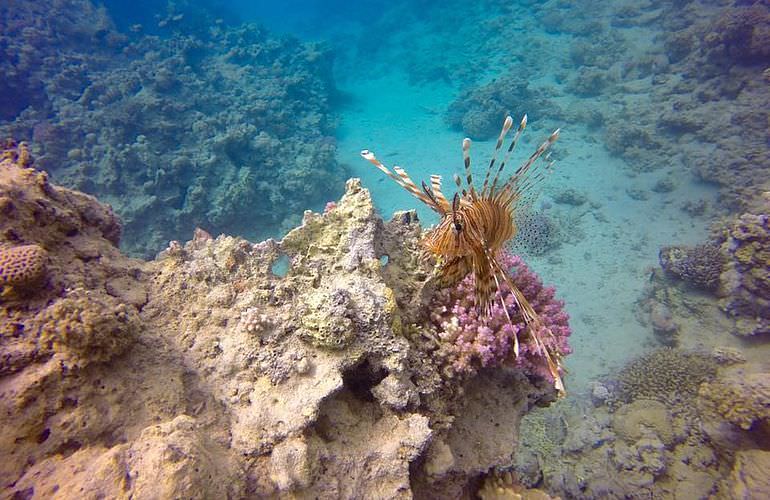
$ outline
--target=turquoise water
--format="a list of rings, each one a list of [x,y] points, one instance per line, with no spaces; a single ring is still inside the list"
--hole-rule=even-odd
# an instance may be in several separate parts
[[[392,4],[386,10],[372,9],[367,17],[343,8],[332,19],[342,22],[324,25],[321,4],[311,2],[286,20],[280,9],[273,16],[267,7],[264,20],[272,29],[283,30],[294,24],[305,27],[293,34],[313,40],[325,40],[340,51],[335,71],[336,83],[347,99],[339,109],[338,159],[371,190],[376,204],[387,219],[394,211],[415,208],[426,225],[437,222],[435,214],[358,156],[361,149],[372,149],[387,166],[400,165],[416,179],[427,179],[430,174],[442,174],[445,185],[462,169],[461,143],[464,133],[446,126],[445,109],[467,85],[478,85],[510,75],[509,71],[530,81],[569,114],[595,108],[610,113],[618,101],[639,101],[652,108],[655,104],[644,87],[652,85],[649,78],[632,81],[633,93],[605,98],[584,98],[566,93],[556,80],[563,80],[571,65],[566,61],[573,38],[568,33],[546,32],[534,9],[490,2],[471,5],[432,2]],[[556,148],[559,160],[543,190],[542,200],[553,202],[549,196],[571,187],[584,193],[599,209],[586,205],[565,210],[579,222],[581,235],[546,255],[529,257],[528,261],[548,282],[556,285],[572,317],[574,354],[568,358],[572,390],[585,391],[589,383],[655,343],[648,328],[634,320],[634,306],[657,260],[658,248],[674,241],[689,245],[706,238],[709,221],[706,217],[693,218],[682,212],[679,205],[689,200],[704,200],[715,205],[718,191],[712,186],[694,181],[678,159],[661,159],[656,171],[633,175],[633,166],[610,154],[602,145],[602,131],[580,122],[534,115],[526,109],[532,123],[517,151],[520,162],[553,130],[542,124],[563,129]],[[630,28],[622,32],[631,45],[623,57],[630,59],[655,47],[650,34]],[[474,67],[474,74],[444,77],[421,82],[421,65],[454,68]],[[490,138],[473,144],[474,163],[480,174],[495,144]],[[670,194],[649,191],[656,181],[671,175],[680,187]],[[531,49],[543,54],[542,67],[532,68],[518,62]],[[650,193],[647,200],[633,200],[626,194],[627,189],[640,189]],[[505,26],[498,32],[486,27],[494,22]],[[518,37],[504,40],[510,33]]]
[[[571,317],[573,353],[566,359],[568,396],[563,405],[567,420],[586,410],[596,383],[607,381],[630,360],[660,345],[644,305],[659,266],[658,251],[666,245],[694,245],[711,238],[713,224],[741,212],[740,201],[749,203],[750,187],[766,181],[767,165],[735,167],[737,178],[726,167],[740,151],[767,152],[767,135],[746,127],[740,117],[768,102],[760,71],[770,63],[768,54],[742,59],[733,67],[713,54],[702,33],[730,6],[725,2],[480,2],[436,1],[356,2],[309,0],[274,2],[127,2],[112,0],[105,4],[116,30],[140,45],[119,57],[146,61],[133,65],[168,96],[197,81],[194,92],[207,96],[179,114],[212,116],[235,102],[239,107],[208,122],[203,118],[161,137],[176,111],[146,106],[127,111],[147,117],[146,129],[137,126],[118,140],[99,136],[98,143],[120,152],[100,155],[98,146],[80,151],[72,141],[89,142],[87,126],[64,146],[47,137],[46,129],[76,118],[71,108],[50,102],[34,113],[4,105],[3,131],[39,138],[43,166],[54,150],[72,163],[52,171],[55,179],[107,199],[129,220],[127,251],[147,257],[162,249],[169,239],[188,240],[194,226],[254,239],[279,238],[299,221],[304,207],[320,212],[326,202],[339,198],[347,177],[360,177],[386,221],[395,211],[415,208],[425,227],[439,221],[434,213],[359,156],[362,149],[373,150],[386,165],[404,167],[417,182],[433,174],[443,175],[445,192],[452,192],[452,175],[462,171],[462,138],[475,134],[471,155],[477,178],[491,155],[497,130],[508,112],[516,122],[527,112],[530,123],[511,163],[520,164],[557,126],[562,132],[554,148],[555,166],[532,207],[554,224],[544,251],[519,247],[531,268],[556,289]],[[256,55],[252,64],[224,57],[215,64],[221,77],[205,80],[208,63],[197,66],[199,48],[184,45],[184,37],[220,36],[243,22],[263,25],[267,37],[289,37],[275,51],[286,56]],[[215,211],[201,211],[192,206],[194,179],[185,165],[176,166],[158,150],[182,144],[190,163],[217,165],[224,158],[230,163],[217,174],[219,200],[247,199]],[[94,181],[78,162],[82,153],[118,169],[137,164],[148,171],[130,182],[135,194],[129,201],[107,181]],[[705,327],[695,320],[684,328],[678,347],[708,351],[717,346],[746,347],[708,320],[709,335],[693,335]],[[274,81],[293,81],[278,90],[255,88],[268,80],[241,79],[250,65],[264,64]],[[491,112],[470,124],[473,107],[463,108],[468,125],[458,127],[449,117],[452,106],[463,106],[463,99]],[[291,102],[291,108],[257,124],[255,116],[275,102]],[[247,49],[263,42],[243,36],[223,50]],[[237,97],[239,81],[251,100],[218,100],[217,94]],[[251,137],[266,129],[271,137],[255,147]],[[205,130],[239,129],[221,140]],[[575,491],[545,480],[554,495]],[[146,208],[165,217],[143,225]],[[157,71],[171,67],[167,88],[160,83]],[[318,44],[310,52],[293,52],[300,43]],[[731,127],[719,128],[724,114],[732,113]],[[709,298],[711,311],[718,311],[715,298]]]

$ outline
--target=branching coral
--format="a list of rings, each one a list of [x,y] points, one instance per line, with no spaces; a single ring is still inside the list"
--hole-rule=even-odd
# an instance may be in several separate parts
[[[479,317],[474,299],[474,280],[470,275],[456,286],[439,291],[431,305],[430,327],[443,342],[442,350],[453,371],[458,374],[475,372],[479,368],[498,366],[513,359],[514,336],[518,336],[522,343],[520,355],[514,362],[528,373],[551,380],[544,358],[533,342],[508,286],[504,283],[500,283],[500,291],[496,292],[491,314],[483,319]],[[502,252],[500,259],[502,267],[509,269],[513,282],[523,293],[543,321],[544,330],[539,333],[547,349],[564,356],[572,351],[567,341],[571,331],[568,324],[568,315],[563,309],[563,302],[555,299],[555,288],[544,287],[539,277],[528,268],[519,257]],[[508,312],[513,322],[509,323],[507,315],[501,304],[501,299],[505,301]]]
[[[714,360],[706,355],[669,348],[662,348],[650,352],[632,361],[624,367],[618,376],[620,398],[625,401],[631,401],[639,399],[650,399],[669,404],[675,404],[686,403],[694,398],[701,383],[705,382],[713,378],[716,372]]]

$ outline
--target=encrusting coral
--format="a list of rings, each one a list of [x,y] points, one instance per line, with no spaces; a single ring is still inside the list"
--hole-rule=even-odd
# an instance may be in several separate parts
[[[44,310],[40,317],[33,321],[39,325],[38,345],[41,352],[54,352],[63,354],[61,362],[68,366],[83,366],[88,363],[108,361],[124,352],[135,340],[140,323],[136,309],[107,297],[100,297],[83,290],[76,290]]]
[[[725,232],[722,249],[728,257],[728,265],[722,275],[722,280],[725,284],[726,296],[723,301],[725,311],[737,321],[734,332],[740,335],[755,335],[770,332],[770,214],[760,214],[744,213],[731,224]]]
[[[703,411],[726,421],[742,429],[747,430],[764,425],[765,432],[770,431],[770,373],[757,373],[745,374],[739,371],[709,383],[702,384],[698,393],[700,405]]]
[[[557,500],[541,489],[527,488],[517,483],[513,475],[510,472],[492,473],[484,479],[482,486],[478,492],[478,496],[483,500]]]

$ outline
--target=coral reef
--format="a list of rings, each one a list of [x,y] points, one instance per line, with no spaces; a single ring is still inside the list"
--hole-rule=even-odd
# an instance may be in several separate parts
[[[0,296],[13,293],[14,288],[17,292],[33,288],[41,282],[45,276],[47,265],[47,252],[41,247],[37,245],[20,245],[0,249]]]
[[[0,427],[0,483],[10,497],[97,495],[108,497],[275,498],[289,496],[340,498],[467,497],[491,469],[511,467],[521,418],[533,405],[546,405],[557,397],[552,385],[524,373],[538,367],[507,365],[449,377],[436,354],[436,344],[418,331],[428,305],[436,293],[431,264],[420,255],[421,227],[414,212],[400,212],[387,224],[377,216],[368,193],[356,179],[348,182],[344,197],[321,214],[306,211],[303,223],[280,241],[268,240],[255,244],[232,236],[213,237],[199,229],[188,243],[172,241],[157,259],[147,262],[127,258],[117,250],[121,228],[112,211],[89,196],[55,186],[14,145],[0,165],[0,198],[6,207],[0,223],[0,242],[4,245],[36,245],[47,252],[46,278],[35,292],[0,302]],[[524,292],[562,336],[568,331],[561,305],[519,261],[510,259]],[[283,258],[290,262],[284,273],[275,270]]]
[[[718,246],[713,244],[705,243],[693,247],[681,246],[667,246],[660,249],[659,256],[660,266],[669,274],[686,282],[694,287],[712,291],[718,288],[720,278],[724,265],[724,259]]]
[[[492,82],[480,87],[472,87],[465,90],[449,105],[446,115],[447,123],[473,139],[482,140],[491,138],[499,134],[499,123],[507,116],[521,117],[527,112],[531,123],[546,118],[550,120],[558,120],[558,108],[543,97],[541,91],[529,89],[529,82],[523,78],[518,78],[512,75],[504,75]]]
[[[220,25],[198,31],[185,30],[185,20],[179,21],[176,33],[167,39],[147,35],[123,41],[117,54],[108,47],[92,51],[94,34],[68,38],[67,57],[58,56],[59,42],[50,40],[54,35],[36,25],[34,13],[22,10],[14,17],[15,29],[27,35],[14,38],[12,29],[0,44],[14,47],[11,53],[32,54],[46,62],[40,73],[27,68],[37,63],[14,57],[2,60],[9,74],[29,74],[28,78],[14,80],[15,92],[24,92],[31,100],[22,112],[0,118],[0,135],[31,140],[39,167],[49,171],[59,183],[96,195],[110,202],[124,221],[123,249],[133,254],[151,257],[171,240],[190,234],[197,225],[216,233],[227,232],[255,238],[277,233],[296,225],[304,208],[318,205],[341,190],[346,175],[335,159],[334,121],[329,104],[334,94],[329,50],[318,44],[303,44],[288,38],[275,38],[256,26],[230,28]],[[90,19],[93,9],[87,1],[78,1],[83,17],[77,20],[110,39],[121,38],[106,21]],[[55,82],[74,70],[72,90],[51,86],[38,89],[49,78]],[[53,4],[46,16],[69,18],[77,14],[48,0],[40,8]]]
[[[125,36],[117,32],[104,7],[100,7],[88,0],[69,0],[65,2],[55,1],[30,2],[22,1],[4,2],[0,7],[0,70],[4,76],[0,84],[0,120],[11,120],[27,112],[27,108],[48,109],[56,99],[62,97],[77,99],[89,82],[88,73],[101,65],[108,64],[111,58],[116,56],[128,40]]]
[[[644,390],[634,392],[639,396],[627,403],[620,402],[614,396],[597,398],[593,407],[580,400],[567,400],[545,409],[533,411],[523,419],[521,432],[523,447],[517,455],[514,473],[524,486],[544,488],[549,494],[567,498],[617,498],[647,496],[659,498],[703,498],[727,493],[733,486],[730,476],[733,463],[720,454],[728,448],[712,439],[718,434],[704,434],[703,423],[708,417],[700,412],[702,405],[696,405],[698,385],[689,383],[689,378],[699,376],[692,373],[686,377],[681,376],[675,381],[686,386],[684,393],[673,397],[661,393],[674,384],[674,379],[657,388],[661,395]],[[672,373],[659,373],[656,367],[648,366],[652,373],[646,373],[649,387],[657,385],[651,378],[670,377]],[[613,382],[608,382],[601,387],[613,389]],[[742,446],[753,447],[746,440],[741,438]],[[684,359],[691,367],[694,362]],[[630,364],[638,367],[638,360]]]
[[[725,10],[716,20],[704,40],[708,48],[710,57],[723,61],[729,61],[749,65],[766,62],[770,55],[770,8],[762,3],[756,3],[752,5],[737,5],[732,9]]]
[[[716,370],[711,356],[670,348],[659,348],[639,357],[626,365],[618,375],[618,397],[623,401],[630,402],[640,399],[649,399],[672,405],[689,404],[694,398],[701,383],[708,381],[716,375]]]
[[[770,333],[770,215],[745,213],[741,215],[728,227],[723,236],[722,250],[728,257],[728,264],[721,278],[725,284],[726,296],[723,300],[723,307],[727,314],[735,319],[735,333],[739,335],[751,335]]]
[[[748,430],[754,428],[758,432],[762,426],[767,434],[770,429],[770,373],[754,373],[748,374],[738,371],[713,382],[703,384],[699,390],[699,403],[703,411],[743,429]]]
[[[446,359],[455,373],[472,373],[481,368],[492,367],[513,361],[527,373],[553,381],[542,354],[535,345],[528,328],[521,319],[511,324],[507,318],[521,318],[521,313],[507,284],[502,284],[496,295],[489,318],[480,318],[474,300],[475,281],[469,276],[455,287],[441,290],[431,303],[430,332],[444,344],[437,354]],[[555,288],[544,287],[540,279],[517,257],[504,253],[500,257],[500,265],[509,270],[512,281],[525,295],[542,320],[544,329],[539,334],[547,348],[558,355],[564,356],[572,352],[567,341],[571,331],[568,324],[568,314],[563,310],[564,304],[554,298]],[[515,336],[521,343],[520,354],[517,358],[513,354]],[[503,310],[500,301],[505,301],[507,312]]]

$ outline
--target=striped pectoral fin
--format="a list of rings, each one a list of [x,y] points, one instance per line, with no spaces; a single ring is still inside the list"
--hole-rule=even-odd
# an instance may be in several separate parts
[[[475,274],[475,288],[476,302],[481,312],[485,314],[488,314],[492,305],[494,295],[496,288],[496,278],[491,269],[479,272],[478,269]]]
[[[395,173],[391,172],[382,162],[377,159],[373,152],[366,150],[362,150],[360,154],[366,160],[374,165],[399,185],[421,201],[440,214],[443,213],[440,204],[425,194],[421,192],[409,176],[401,167],[395,166],[393,169]]]
[[[506,318],[508,322],[511,326],[513,330],[513,334],[514,344],[513,348],[515,357],[518,358],[520,351],[520,346],[518,337],[518,333],[516,330],[508,309],[508,307],[502,294],[500,296],[500,301],[503,312],[504,311]],[[503,269],[495,262],[492,273],[497,289],[500,290],[501,286],[500,281],[497,275],[498,270]],[[500,271],[504,274],[505,271]]]
[[[561,375],[561,366],[559,354],[550,352],[547,346],[542,342],[541,335],[542,331],[549,333],[551,332],[543,323],[539,316],[521,291],[515,285],[507,274],[500,268],[506,281],[511,289],[514,298],[525,322],[528,326],[528,330],[535,345],[535,351],[539,353],[543,358],[550,374],[554,380],[554,387],[561,397],[565,394],[565,389]]]
[[[442,208],[445,213],[450,210],[451,206],[447,199],[444,195],[441,190],[441,176],[435,174],[430,176],[431,184],[431,191],[438,205]]]
[[[494,178],[490,189],[490,193],[494,194],[499,179],[502,172],[517,144],[519,139],[527,124],[527,115],[525,114],[522,119],[506,153],[500,165]]]
[[[487,315],[490,311],[495,291],[499,289],[499,284],[496,273],[499,266],[491,252],[485,245],[482,251],[483,258],[475,263],[474,269],[476,302],[480,312]]]
[[[558,138],[561,130],[557,129],[541,144],[525,163],[518,168],[514,174],[503,186],[501,190],[506,190],[511,200],[523,196],[527,191],[531,191],[530,181],[536,184],[541,180],[536,178],[528,179],[539,170],[537,161],[551,146]],[[543,169],[547,171],[552,168],[553,163],[548,156],[548,160],[543,163],[547,166]]]
[[[463,139],[462,147],[464,168],[466,177],[466,182],[470,195],[472,199],[476,199],[477,195],[473,183],[471,168],[470,148],[472,141],[468,138]]]
[[[457,257],[448,261],[441,266],[440,273],[440,281],[443,286],[451,286],[456,284],[467,276],[471,269],[470,263],[466,257]]]

